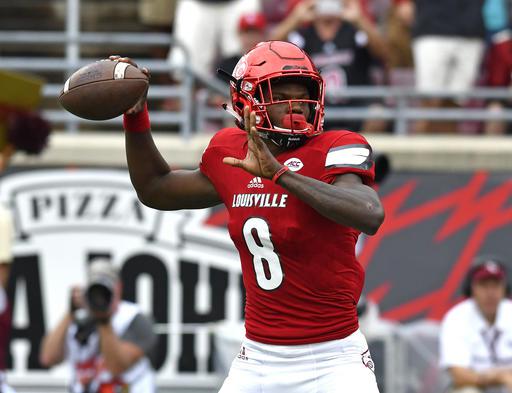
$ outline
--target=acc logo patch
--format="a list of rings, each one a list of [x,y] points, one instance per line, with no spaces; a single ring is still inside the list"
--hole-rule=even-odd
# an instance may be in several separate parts
[[[362,362],[363,363],[365,367],[369,368],[372,372],[375,372],[375,366],[370,353],[369,349],[366,350],[366,351],[361,354]]]
[[[304,165],[300,159],[296,158],[290,158],[284,162],[284,165],[288,167],[290,170],[295,172],[298,171],[304,167]]]

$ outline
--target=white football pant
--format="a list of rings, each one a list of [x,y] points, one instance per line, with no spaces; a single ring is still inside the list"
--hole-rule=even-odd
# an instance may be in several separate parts
[[[358,330],[349,336],[343,339],[314,344],[286,346],[263,344],[244,338],[240,352],[233,362],[229,374],[221,388],[219,393],[368,393],[379,393],[374,372],[374,365],[369,353],[367,342],[363,334]]]

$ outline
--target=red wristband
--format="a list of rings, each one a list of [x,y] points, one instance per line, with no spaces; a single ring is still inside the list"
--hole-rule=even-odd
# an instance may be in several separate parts
[[[150,131],[151,126],[150,123],[149,115],[147,107],[147,102],[146,102],[143,109],[139,112],[132,114],[124,114],[123,119],[123,126],[126,132],[132,132],[141,133]]]
[[[283,166],[273,175],[272,180],[272,182],[277,183],[277,181],[283,174],[289,170],[289,167],[285,166]]]

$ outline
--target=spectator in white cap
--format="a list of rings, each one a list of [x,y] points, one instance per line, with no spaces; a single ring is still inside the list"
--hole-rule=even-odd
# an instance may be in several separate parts
[[[440,362],[442,367],[448,371],[452,384],[452,393],[472,393],[493,392],[508,393],[512,392],[512,327],[512,301],[506,297],[509,295],[509,284],[505,264],[497,257],[478,257],[467,275],[462,288],[466,299],[449,310],[442,321],[440,339]]]
[[[45,336],[41,347],[40,360],[42,364],[49,367],[61,363],[66,357],[73,371],[69,391],[73,393],[96,393],[111,392],[152,393],[156,391],[153,368],[150,361],[156,343],[156,339],[151,320],[143,315],[137,304],[121,300],[122,285],[117,269],[106,259],[96,259],[89,265],[87,273],[87,285],[85,289],[73,288],[70,303],[71,307],[57,326]]]

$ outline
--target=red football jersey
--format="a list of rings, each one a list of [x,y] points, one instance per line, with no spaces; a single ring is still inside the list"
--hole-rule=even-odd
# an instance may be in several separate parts
[[[262,343],[291,345],[312,343],[344,338],[358,329],[356,307],[364,281],[364,272],[355,256],[355,245],[359,234],[357,230],[336,223],[323,216],[285,189],[269,180],[254,176],[243,170],[221,163],[225,156],[244,158],[247,151],[247,136],[244,131],[234,128],[220,130],[213,138],[202,156],[200,169],[211,181],[229,211],[229,233],[240,255],[246,295],[246,332],[248,338]],[[279,154],[276,159],[297,173],[331,184],[339,174],[352,173],[359,175],[365,184],[373,185],[374,167],[371,157],[371,148],[361,135],[347,131],[330,131],[309,139],[303,146]]]

